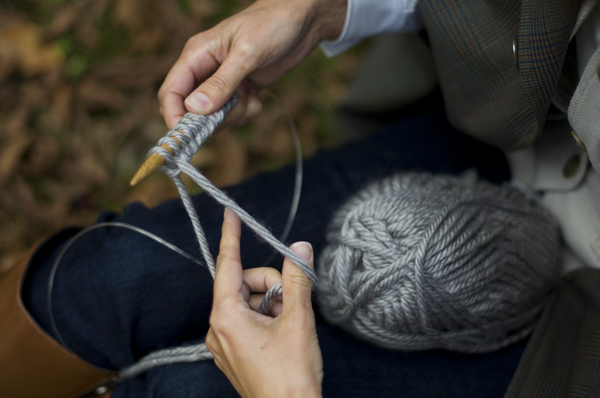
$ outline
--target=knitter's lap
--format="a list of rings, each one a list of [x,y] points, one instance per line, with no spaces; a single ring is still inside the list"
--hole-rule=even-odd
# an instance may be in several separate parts
[[[524,341],[490,354],[464,354],[438,350],[406,353],[380,349],[353,337],[334,327],[319,324],[317,331],[324,363],[323,397],[328,398],[347,397],[398,398],[466,398],[501,398],[506,390],[525,347]],[[147,374],[118,387],[111,398],[148,397],[240,397],[223,373],[211,362],[172,365],[152,369]]]
[[[102,228],[88,233],[75,243],[64,258],[57,273],[53,295],[54,315],[58,329],[68,346],[85,359],[101,367],[115,369],[127,367],[149,352],[203,338],[207,331],[212,297],[212,279],[207,270],[135,232],[116,228]],[[311,241],[317,256],[323,248],[326,227],[334,211],[364,184],[397,171],[413,170],[456,174],[475,167],[481,176],[495,182],[508,179],[508,170],[504,157],[499,151],[459,133],[450,127],[443,113],[438,112],[411,119],[389,127],[361,142],[345,146],[335,151],[319,153],[305,162],[303,190],[297,217],[287,243],[302,240]],[[291,166],[275,172],[261,174],[227,191],[243,208],[278,234],[284,226],[292,197],[295,169]],[[165,239],[198,258],[202,258],[188,217],[179,200],[172,200],[150,210],[138,203],[127,206],[123,214],[103,213],[98,221],[118,221],[139,226]],[[191,382],[176,382],[187,372],[205,381],[197,382],[207,387],[224,378],[212,363],[168,366],[118,387],[113,397],[125,396],[124,391],[174,391],[170,394],[158,394],[163,397],[188,395],[175,393],[177,389],[203,390]],[[48,277],[53,260],[62,245],[53,243],[49,253],[36,257],[25,283],[24,304],[44,329],[50,331],[46,297]],[[223,208],[206,195],[198,195],[194,202],[214,256],[218,253]],[[245,268],[261,266],[271,255],[271,249],[246,229],[242,235],[242,260]],[[337,377],[355,378],[352,367],[361,368],[368,360],[352,361],[338,375],[327,360],[327,349],[324,345],[325,365],[325,389]],[[362,349],[395,358],[409,358],[411,354],[392,353],[361,345]],[[323,345],[335,343],[333,328],[323,327],[330,334],[320,340]],[[278,256],[270,265],[281,268],[282,259]],[[174,372],[179,375],[174,379],[163,372]],[[445,373],[455,371],[451,364]],[[178,373],[174,369],[189,369]]]

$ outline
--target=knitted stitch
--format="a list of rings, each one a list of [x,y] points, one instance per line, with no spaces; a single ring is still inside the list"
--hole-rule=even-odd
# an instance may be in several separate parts
[[[210,251],[206,237],[188,191],[180,177],[181,172],[186,174],[208,194],[218,202],[236,213],[245,224],[275,249],[290,259],[305,272],[314,288],[318,279],[312,268],[294,252],[273,236],[271,232],[240,207],[236,202],[216,187],[205,177],[189,163],[190,159],[224,119],[226,115],[235,105],[238,97],[234,95],[222,108],[210,115],[204,116],[187,113],[177,125],[150,150],[149,156],[158,152],[165,160],[165,164],[162,168],[173,180],[178,190],[185,208],[189,216],[202,253],[213,279],[215,275],[215,261]],[[171,363],[200,361],[214,358],[202,342],[196,345],[161,350],[147,355],[135,364],[119,372],[119,379],[125,380],[136,376],[154,367]],[[266,314],[270,303],[273,299],[282,294],[282,286],[280,282],[272,287],[265,295],[259,308],[259,313]],[[161,146],[166,143],[172,150],[173,154]]]
[[[360,337],[386,348],[409,350],[440,348],[469,352],[484,352],[498,349],[518,340],[531,332],[535,318],[542,308],[549,289],[558,277],[558,230],[555,222],[536,202],[521,192],[508,186],[501,187],[470,177],[437,176],[410,173],[397,175],[368,186],[341,208],[334,218],[328,235],[329,243],[320,259],[318,297],[323,314],[331,322]],[[222,109],[208,116],[189,114],[149,152],[162,154],[166,162],[163,169],[175,182],[191,221],[207,266],[214,278],[215,264],[195,209],[179,174],[184,172],[218,202],[232,210],[259,236],[302,269],[315,287],[318,278],[309,265],[277,239],[263,226],[189,164],[189,160],[235,104],[234,96]],[[118,374],[121,380],[134,377],[154,367],[171,363],[200,361],[214,358],[204,343],[161,350],[150,354]],[[271,300],[281,293],[281,283],[268,290],[258,311],[265,314]],[[172,148],[173,154],[160,146],[166,143]]]

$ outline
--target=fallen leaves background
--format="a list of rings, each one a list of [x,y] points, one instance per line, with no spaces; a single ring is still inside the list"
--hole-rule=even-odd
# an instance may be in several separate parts
[[[5,0],[0,3],[0,272],[8,269],[40,238],[63,227],[90,223],[105,209],[119,211],[130,201],[141,201],[150,207],[177,195],[170,181],[161,172],[133,189],[127,182],[145,158],[147,151],[168,131],[159,112],[157,91],[188,38],[249,5],[247,0]],[[334,125],[334,107],[343,94],[346,83],[357,66],[360,49],[329,60],[318,50],[271,89],[280,98],[297,125],[305,156],[311,156],[318,148],[335,146]],[[279,167],[293,160],[293,145],[282,112],[274,102],[265,97],[265,110],[249,125],[220,132],[194,157],[193,162],[218,186],[236,183],[261,170]]]

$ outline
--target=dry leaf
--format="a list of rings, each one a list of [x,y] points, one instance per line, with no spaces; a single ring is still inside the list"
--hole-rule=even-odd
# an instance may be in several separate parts
[[[158,80],[162,80],[166,75],[177,58],[178,54],[172,53],[159,58],[147,57],[140,59],[135,59],[117,58],[101,64],[93,69],[90,75],[99,80],[124,88],[133,88],[146,86],[155,84]]]
[[[128,197],[128,202],[140,202],[149,207],[154,207],[164,202],[165,201],[179,196],[176,188],[171,180],[164,175],[155,175],[157,176],[152,176],[146,181],[136,186]]]
[[[81,10],[82,10],[80,4],[76,3],[74,4],[68,4],[58,9],[54,14],[51,25],[46,30],[45,34],[46,40],[51,40],[63,34],[72,28],[80,16]]]
[[[69,83],[63,83],[55,90],[50,109],[49,115],[52,120],[55,131],[67,130],[71,122],[73,97],[73,86]]]
[[[247,153],[240,141],[235,138],[230,129],[226,129],[212,136],[212,140],[218,149],[218,154],[214,166],[215,169],[219,170],[218,173],[211,173],[210,177],[213,183],[217,186],[226,186],[235,184],[240,182],[246,177]]]
[[[44,87],[40,85],[38,81],[29,81],[22,85],[20,95],[20,101],[21,101],[27,104],[31,107],[44,107],[47,103],[47,92]]]
[[[83,178],[79,180],[69,181],[45,180],[43,186],[46,194],[56,202],[65,203],[70,206],[78,200],[86,195],[89,189],[89,186]]]
[[[43,134],[42,136],[37,137],[29,152],[27,162],[21,165],[20,173],[28,177],[37,177],[41,176],[50,169],[52,165],[56,163],[60,150],[59,144],[52,138]]]
[[[3,26],[0,30],[0,58],[10,60],[16,67],[23,76],[33,76],[37,74],[50,72],[61,68],[64,61],[64,56],[62,52],[56,45],[44,43],[42,39],[42,30],[33,24],[24,22],[14,22]]]
[[[108,172],[104,164],[103,165],[95,155],[94,151],[89,142],[78,140],[71,152],[62,156],[62,161],[60,167],[60,172],[67,180],[81,180],[96,184],[102,184],[107,182],[109,177]]]
[[[13,136],[8,138],[7,142],[4,142],[0,150],[0,180],[7,180],[13,173],[19,165],[23,154],[29,147],[33,141],[33,137],[24,130],[21,135]]]
[[[145,14],[147,11],[147,5],[145,2],[138,0],[128,0],[126,1],[115,1],[114,4],[115,8],[113,14],[113,20],[116,26],[122,26],[130,30],[141,30]]]
[[[174,185],[162,172],[132,190],[127,183],[147,152],[167,130],[158,111],[157,91],[189,37],[207,28],[207,20],[220,13],[230,13],[248,6],[252,0],[221,2],[210,0],[175,1],[147,0],[34,1],[35,11],[11,2],[21,14],[5,12],[5,5],[0,5],[0,172],[5,179],[0,178],[0,267],[7,267],[12,255],[34,243],[35,239],[63,226],[92,222],[105,207],[118,208],[133,200],[140,200],[151,207],[177,195]],[[226,131],[217,134],[191,161],[219,186],[238,182],[264,165],[272,166],[282,163],[280,156],[289,160],[293,148],[281,109],[271,100],[265,99],[265,110],[255,123],[243,129],[243,140]],[[346,53],[329,61],[320,55],[308,57],[308,67],[297,67],[287,81],[273,87],[297,123],[305,153],[314,151],[324,140],[317,128],[328,128],[322,117],[341,90],[353,67],[344,67],[344,58],[357,61]],[[45,20],[45,27],[37,26],[27,19]],[[52,41],[60,42],[64,50],[58,49]],[[327,68],[316,67],[327,62]]]
[[[77,89],[78,98],[87,109],[94,111],[102,109],[121,109],[125,107],[127,103],[127,98],[121,91],[109,85],[104,84],[94,79],[87,78],[82,80]]]
[[[27,214],[31,214],[33,219],[39,218],[39,207],[32,189],[31,185],[27,183],[21,177],[16,177],[12,182],[12,186],[11,190],[8,194],[8,202],[13,209],[25,211]]]
[[[27,122],[31,114],[31,110],[28,104],[24,104],[20,106],[19,105],[18,109],[11,113],[11,117],[7,122],[3,124],[3,136],[8,137],[21,135],[26,129]]]
[[[273,133],[270,148],[269,153],[273,156],[281,158],[287,158],[291,156],[294,152],[294,146],[292,136],[289,128],[285,121],[281,121],[277,126]]]

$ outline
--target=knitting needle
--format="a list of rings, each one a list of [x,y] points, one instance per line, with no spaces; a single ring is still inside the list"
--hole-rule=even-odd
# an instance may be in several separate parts
[[[130,186],[134,186],[148,177],[165,164],[165,160],[159,153],[154,153],[143,163],[130,182]],[[237,103],[237,96],[235,93],[232,97],[218,112],[222,111],[213,122],[215,123],[213,128],[222,122],[226,115]],[[161,145],[161,147],[167,150],[172,154],[175,152],[166,144]],[[217,113],[216,111],[214,114],[206,116],[208,118],[214,118]],[[176,141],[178,145],[182,145],[176,137],[172,137]],[[179,129],[178,131],[183,134]]]
[[[131,187],[136,185],[147,178],[155,172],[161,167],[165,164],[165,159],[159,153],[154,153],[143,163],[134,176],[130,182]],[[174,154],[173,150],[168,144],[164,144],[160,146],[167,150],[172,154]],[[175,137],[171,137],[176,141],[179,146],[181,142]]]

